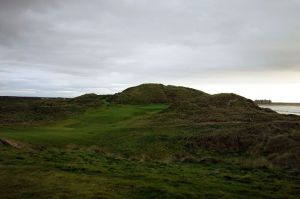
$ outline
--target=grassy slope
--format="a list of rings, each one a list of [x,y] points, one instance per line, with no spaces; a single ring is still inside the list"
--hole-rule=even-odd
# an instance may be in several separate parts
[[[300,183],[299,174],[264,166],[264,159],[257,159],[233,153],[227,157],[200,150],[192,152],[183,147],[182,137],[214,131],[218,132],[224,128],[228,130],[236,128],[239,124],[234,123],[220,124],[207,124],[198,129],[191,127],[163,126],[163,124],[150,126],[147,118],[160,111],[165,110],[168,106],[156,104],[157,105],[112,105],[99,107],[80,115],[76,115],[71,118],[57,122],[33,127],[0,127],[0,138],[12,139],[24,143],[25,147],[19,150],[4,146],[0,147],[0,187],[0,198],[59,198],[63,197],[82,198],[221,198],[295,198],[299,195]],[[179,161],[181,157],[187,157],[193,154],[194,156],[219,158],[217,164],[210,161],[201,161],[197,163],[190,161]]]
[[[5,125],[9,126],[13,125],[17,125],[21,124],[30,126],[39,123],[54,121],[65,118],[69,116],[74,115],[85,112],[88,108],[93,107],[97,107],[104,103],[105,103],[106,96],[101,96],[94,94],[86,94],[72,99],[56,98],[48,98],[44,99],[42,98],[20,97],[0,97],[0,126]]]

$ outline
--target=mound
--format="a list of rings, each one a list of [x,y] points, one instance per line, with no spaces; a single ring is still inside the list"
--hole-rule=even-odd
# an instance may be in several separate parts
[[[111,100],[116,103],[129,104],[139,104],[162,103],[172,103],[176,102],[195,98],[203,96],[207,96],[209,95],[201,91],[189,88],[184,87],[170,86],[166,86],[162,84],[143,84],[138,86],[129,88],[120,93],[115,94]]]
[[[263,109],[256,105],[253,101],[235,94],[229,93],[221,93],[223,94],[209,95],[203,95],[198,97],[190,98],[186,98],[182,100],[178,100],[171,103],[170,107],[155,117],[155,121],[156,120],[172,123],[177,122],[189,123],[210,122],[241,122],[270,121],[282,118],[282,115],[268,109]]]
[[[269,109],[265,109],[261,108],[251,100],[232,93],[225,93],[210,95],[198,90],[189,88],[159,84],[143,84],[138,86],[129,88],[110,97],[110,102],[121,104],[144,104],[161,103],[170,104],[169,108],[157,115],[155,115],[155,120],[173,123],[180,122],[188,123],[211,122],[247,122],[280,120],[283,116]]]
[[[85,94],[74,98],[69,101],[72,103],[74,103],[78,105],[85,106],[100,106],[102,104],[102,100],[101,96],[98,95],[93,93],[89,93],[91,94]]]

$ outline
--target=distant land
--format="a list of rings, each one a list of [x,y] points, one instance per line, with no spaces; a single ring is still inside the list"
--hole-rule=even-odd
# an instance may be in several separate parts
[[[300,103],[294,102],[274,102],[271,100],[267,100],[263,99],[265,100],[254,100],[255,103],[261,105],[287,105],[300,106]]]
[[[296,103],[286,102],[273,102],[269,105],[277,106],[275,105],[286,106],[300,106],[300,103]]]

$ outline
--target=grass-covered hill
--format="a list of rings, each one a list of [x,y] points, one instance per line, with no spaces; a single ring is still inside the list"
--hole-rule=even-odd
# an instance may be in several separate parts
[[[89,94],[70,99],[52,98],[51,99],[6,97],[0,98],[0,187],[0,198],[298,198],[300,193],[300,117],[278,114],[268,109],[262,109],[250,100],[234,94],[223,94],[211,95],[194,89],[156,84],[143,84],[113,95],[103,95]]]
[[[171,104],[175,102],[197,98],[203,96],[209,96],[205,93],[194,89],[184,87],[174,86],[169,86],[171,85],[166,86],[161,84],[143,84],[138,86],[129,88],[120,93],[114,94],[111,100],[114,102],[124,104],[139,104],[162,103],[166,103]]]

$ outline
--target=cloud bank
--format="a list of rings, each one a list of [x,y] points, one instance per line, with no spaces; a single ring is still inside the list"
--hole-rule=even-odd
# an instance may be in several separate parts
[[[300,85],[300,35],[300,0],[227,0],[123,0],[92,0],[88,1],[78,0],[0,0],[0,95],[52,96],[75,96],[86,92],[107,93],[114,93],[129,86],[145,82],[160,82],[168,84],[176,84],[194,87],[211,92],[219,91],[218,86],[226,84],[226,91],[238,92],[252,98],[268,97],[282,99],[275,95],[266,96],[254,93],[255,88],[266,89],[280,85]],[[240,91],[237,85],[243,84],[252,93]],[[300,100],[300,96],[285,93],[292,97],[283,100]]]

